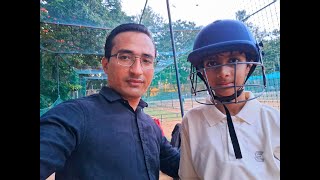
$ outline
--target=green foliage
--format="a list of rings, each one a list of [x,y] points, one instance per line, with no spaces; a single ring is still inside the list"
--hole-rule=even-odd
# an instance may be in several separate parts
[[[108,0],[104,1],[98,0],[51,0],[40,4],[40,45],[41,49],[40,54],[40,108],[45,108],[53,104],[59,96],[64,100],[72,98],[71,91],[78,91],[82,94],[85,94],[86,90],[92,88],[98,89],[102,86],[106,84],[106,80],[93,80],[87,81],[82,78],[88,75],[80,75],[75,72],[75,69],[96,69],[100,67],[100,62],[104,52],[103,48],[106,36],[110,29],[124,22],[140,22],[140,16],[128,16],[122,11],[120,0]],[[157,48],[158,55],[157,59],[163,61],[166,66],[160,73],[155,74],[151,87],[157,87],[164,83],[173,85],[177,84],[172,44],[169,28],[169,24],[160,15],[156,13],[150,7],[146,7],[141,23],[148,27],[152,31]],[[190,64],[187,60],[187,56],[192,50],[193,43],[197,33],[201,27],[197,27],[194,22],[178,20],[172,24],[177,65],[181,84],[189,84],[189,78]],[[265,53],[263,60],[266,66],[267,73],[280,69],[279,59],[280,49],[280,32],[276,29],[271,32],[262,31],[253,24],[248,22],[248,25],[252,30],[255,36],[265,44],[263,50]],[[242,19],[246,17],[246,10],[236,12],[237,19]]]
[[[51,98],[42,94],[40,94],[40,109],[45,108],[51,106],[52,102]]]
[[[262,50],[264,54],[263,58],[263,62],[265,67],[265,70],[267,74],[275,71],[280,71],[280,30],[276,29],[275,29],[270,32],[268,32],[265,30],[262,31],[252,23],[245,21],[246,25],[250,28],[254,36],[260,43],[260,40],[263,44]],[[242,20],[249,16],[246,14],[246,10],[240,10],[236,12],[236,19],[241,20]]]
[[[71,92],[72,91],[77,91],[81,89],[83,87],[81,85],[68,83],[67,85]]]
[[[79,75],[75,72],[73,68],[96,68],[100,66],[100,61],[103,54],[103,47],[107,31],[105,29],[93,28],[87,28],[84,26],[99,27],[113,27],[122,22],[127,21],[133,18],[125,15],[121,10],[121,4],[119,0],[107,1],[102,2],[99,0],[86,0],[82,1],[74,0],[53,0],[46,3],[40,3],[40,33],[40,47],[44,48],[40,53],[41,57],[40,68],[40,108],[46,108],[55,101],[59,95],[64,100],[71,99],[70,92],[86,88],[80,85]],[[59,25],[61,24],[73,24],[78,26]]]

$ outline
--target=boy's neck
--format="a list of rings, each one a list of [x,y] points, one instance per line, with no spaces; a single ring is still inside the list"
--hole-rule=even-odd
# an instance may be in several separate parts
[[[233,116],[239,113],[244,106],[246,102],[245,100],[245,102],[237,103],[225,104],[225,105],[228,109],[231,115],[232,116]],[[249,93],[245,92],[244,92],[237,98],[239,101],[248,99],[249,97]],[[223,106],[223,104],[217,104],[216,107],[224,114],[226,114],[225,110]]]

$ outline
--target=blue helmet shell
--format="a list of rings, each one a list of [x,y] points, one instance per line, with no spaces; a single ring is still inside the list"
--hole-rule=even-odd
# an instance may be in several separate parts
[[[208,25],[203,28],[197,35],[194,43],[193,50],[188,56],[188,61],[190,61],[192,65],[196,67],[203,61],[203,57],[210,55],[227,51],[231,51],[235,50],[242,51],[246,53],[250,53],[256,63],[260,61],[260,52],[259,47],[257,43],[252,34],[246,25],[242,22],[237,20],[232,20],[228,19],[226,20],[219,20],[215,21]]]

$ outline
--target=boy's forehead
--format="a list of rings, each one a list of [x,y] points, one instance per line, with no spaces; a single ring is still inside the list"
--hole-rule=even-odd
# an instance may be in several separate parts
[[[212,54],[207,57],[225,57],[232,56],[245,55],[245,53],[240,51],[224,51],[226,52],[221,52],[216,54]]]

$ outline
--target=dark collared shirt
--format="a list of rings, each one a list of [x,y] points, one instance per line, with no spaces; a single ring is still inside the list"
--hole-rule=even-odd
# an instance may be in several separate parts
[[[123,99],[114,91],[107,87],[103,87],[99,93],[78,99],[64,102],[56,106],[43,115],[40,119],[40,179],[44,179],[54,172],[56,180],[62,179],[105,180],[109,179],[138,180],[142,180],[146,179],[155,180],[159,180],[159,170],[173,177],[178,177],[178,172],[180,155],[176,148],[172,147],[151,117],[143,112],[143,108],[148,106],[142,99],[135,111],[131,108],[127,101]]]

